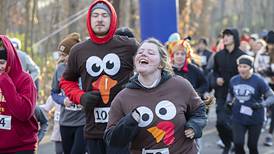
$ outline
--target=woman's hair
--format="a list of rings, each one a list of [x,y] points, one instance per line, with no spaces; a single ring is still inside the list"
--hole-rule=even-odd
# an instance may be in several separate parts
[[[254,58],[248,55],[241,55],[237,60],[237,65],[241,64],[240,63],[240,60],[246,59],[246,60],[250,61],[253,66],[254,62]]]
[[[241,64],[245,64],[249,66],[250,66],[250,72],[253,73],[254,69],[254,58],[248,55],[244,55],[240,56],[237,60],[237,65]]]
[[[0,59],[8,60],[7,59],[7,52],[4,46],[4,44],[0,38]]]
[[[167,72],[168,72],[169,75],[174,75],[174,73],[171,65],[170,62],[169,56],[165,47],[160,41],[154,38],[149,38],[145,40],[144,40],[139,47],[140,47],[145,43],[150,43],[155,44],[158,48],[160,55],[160,65],[161,69]]]

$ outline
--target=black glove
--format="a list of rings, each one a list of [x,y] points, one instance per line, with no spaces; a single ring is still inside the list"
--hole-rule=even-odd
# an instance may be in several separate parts
[[[227,111],[232,112],[233,105],[233,101],[229,101],[225,103],[227,104],[226,105]]]
[[[262,103],[253,103],[251,106],[252,109],[255,110],[260,109],[264,107]]]
[[[81,96],[80,100],[80,104],[84,106],[82,107],[88,108],[92,108],[92,110],[101,99],[101,97],[100,92],[96,91],[90,91],[88,92],[87,92]]]

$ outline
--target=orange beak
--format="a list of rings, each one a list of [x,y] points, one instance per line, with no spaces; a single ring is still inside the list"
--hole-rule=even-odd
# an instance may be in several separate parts
[[[166,132],[160,129],[155,126],[156,127],[152,127],[148,129],[147,129],[153,136],[156,140],[156,143],[158,143],[162,140],[166,133],[164,133]]]
[[[99,78],[99,79],[92,83],[93,89],[98,89],[100,93],[104,104],[108,104],[110,96],[110,92],[111,88],[115,86],[117,83],[117,81],[112,79],[109,77],[105,75],[104,75]]]

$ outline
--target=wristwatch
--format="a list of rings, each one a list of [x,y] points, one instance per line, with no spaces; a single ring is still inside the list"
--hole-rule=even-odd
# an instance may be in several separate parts
[[[136,110],[138,109],[134,109],[131,114],[131,115],[135,121],[139,123],[140,119],[140,113]]]

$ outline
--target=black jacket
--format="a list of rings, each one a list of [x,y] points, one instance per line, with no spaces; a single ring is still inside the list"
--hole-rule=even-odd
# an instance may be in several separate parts
[[[208,87],[209,87],[207,79],[206,79],[204,74],[203,74],[202,70],[201,70],[196,66],[190,63],[189,65],[188,63],[188,72],[184,72],[181,70],[176,69],[178,68],[173,67],[173,70],[175,74],[183,77],[189,81],[200,97],[202,98],[203,94],[208,91]]]
[[[215,57],[214,58],[214,68],[213,68],[215,80],[216,83],[216,78],[221,77],[224,79],[224,84],[223,86],[219,86],[216,84],[215,88],[214,86],[215,92],[215,97],[219,98],[222,97],[226,98],[228,91],[228,87],[230,79],[235,75],[238,74],[237,65],[237,60],[240,56],[246,54],[238,48],[240,43],[239,40],[239,35],[237,30],[235,29],[230,29],[233,34],[234,41],[235,45],[235,47],[231,53],[226,49],[226,48],[216,53]]]

